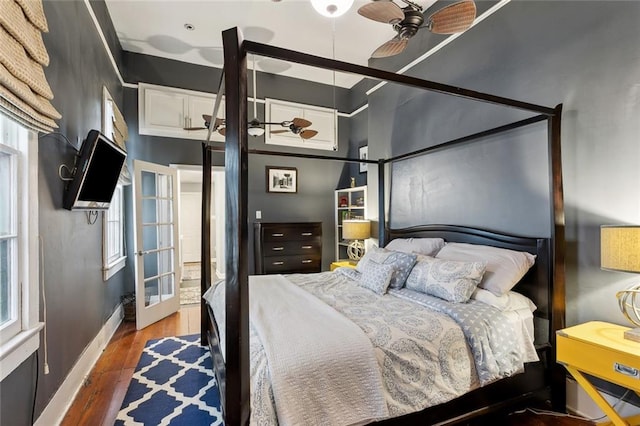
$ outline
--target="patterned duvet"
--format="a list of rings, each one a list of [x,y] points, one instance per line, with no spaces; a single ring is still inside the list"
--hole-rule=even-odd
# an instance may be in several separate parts
[[[475,301],[469,304],[454,304],[430,298],[413,297],[408,289],[381,296],[357,285],[352,276],[353,270],[337,270],[333,272],[287,275],[287,279],[321,300],[358,325],[372,342],[381,373],[388,410],[392,418],[446,402],[480,386],[521,371],[526,360],[517,345],[509,343],[516,340],[515,331],[504,325],[510,323],[499,310]],[[278,425],[269,376],[269,366],[262,343],[254,328],[250,326],[251,378],[251,425]],[[221,342],[224,342],[224,286],[210,289],[205,296],[212,308],[221,332]]]

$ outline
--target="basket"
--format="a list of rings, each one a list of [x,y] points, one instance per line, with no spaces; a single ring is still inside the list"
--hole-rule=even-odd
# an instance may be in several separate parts
[[[135,322],[136,320],[136,302],[135,293],[131,292],[121,296],[121,301],[123,306],[124,316],[124,321]]]

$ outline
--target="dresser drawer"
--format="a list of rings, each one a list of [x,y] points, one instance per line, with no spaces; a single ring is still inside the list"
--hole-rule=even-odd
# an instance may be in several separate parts
[[[636,390],[640,392],[640,358],[636,355],[614,350],[608,347],[576,338],[559,331],[557,335],[557,361],[599,378]]]
[[[263,248],[263,255],[266,257],[276,255],[289,255],[314,253],[319,253],[321,249],[321,241],[318,237],[311,240],[287,241],[278,242],[276,241],[265,242]]]
[[[316,272],[320,270],[321,264],[321,259],[318,257],[300,255],[296,256],[289,256],[279,257],[275,256],[271,257],[266,257],[264,260],[264,269],[266,274],[275,273],[293,273]]]
[[[307,240],[321,237],[321,226],[281,226],[279,227],[264,227],[263,232],[263,236],[264,242],[279,242],[286,241]]]

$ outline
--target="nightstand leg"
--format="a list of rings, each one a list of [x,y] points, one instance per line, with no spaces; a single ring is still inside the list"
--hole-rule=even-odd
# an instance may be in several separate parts
[[[583,376],[581,372],[570,366],[566,365],[564,366],[576,380],[582,388],[609,418],[614,426],[629,426],[629,423],[624,420],[604,398],[592,384]]]

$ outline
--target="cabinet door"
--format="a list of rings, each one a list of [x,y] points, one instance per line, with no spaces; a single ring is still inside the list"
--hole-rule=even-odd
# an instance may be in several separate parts
[[[184,131],[183,129],[187,124],[186,120],[187,102],[187,96],[179,93],[165,91],[146,88],[144,91],[144,128],[141,124],[141,134],[146,129],[154,129],[171,134],[181,135]]]
[[[300,104],[278,100],[270,99],[266,99],[265,104],[265,114],[268,122],[275,122],[290,121],[297,117],[306,119],[312,123],[308,128],[319,132],[313,138],[307,139],[303,139],[299,136],[289,131],[274,133],[272,132],[286,130],[288,128],[277,125],[273,125],[267,126],[267,133],[265,139],[265,144],[271,144],[313,149],[332,150],[337,150],[336,132],[337,126],[336,113],[333,109]]]
[[[307,140],[303,140],[303,144],[312,148],[317,147],[317,149],[330,149],[337,150],[336,136],[336,115],[334,110],[320,110],[313,108],[307,108],[304,112],[304,118],[312,122],[312,124],[309,128],[317,131],[319,133],[312,138]],[[326,148],[319,148],[321,147],[328,147]]]
[[[199,127],[205,124],[202,115],[211,115],[214,107],[216,97],[214,95],[208,96],[202,96],[190,95],[188,98],[188,117],[187,121],[190,123],[189,127]],[[195,131],[189,131],[190,135],[198,139],[204,139],[207,134],[207,130],[197,130]],[[213,132],[210,140],[220,141],[224,141],[224,137],[217,132]],[[218,112],[218,118],[224,118],[225,106],[222,100]]]

